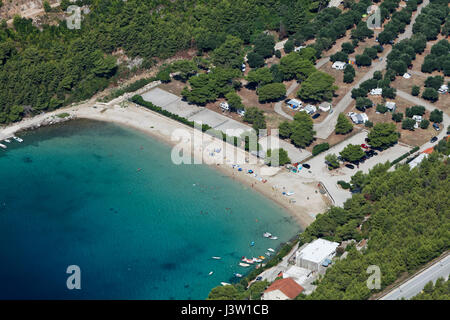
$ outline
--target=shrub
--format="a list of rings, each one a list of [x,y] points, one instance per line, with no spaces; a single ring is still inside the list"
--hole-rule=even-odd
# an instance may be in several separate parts
[[[376,111],[379,112],[383,114],[387,112],[388,110],[388,109],[385,105],[379,104],[377,104]]]
[[[322,144],[315,145],[312,151],[313,156],[315,156],[324,151],[328,150],[329,148],[329,143],[320,143]]]
[[[418,96],[420,93],[420,87],[415,85],[412,88],[411,94],[414,96]]]
[[[433,102],[437,101],[439,97],[438,98],[438,93],[436,89],[428,87],[429,88],[425,88],[424,92],[422,94],[422,98]]]
[[[403,118],[403,113],[393,113],[392,116],[392,120],[396,122],[401,122]]]
[[[339,184],[343,189],[347,189],[346,190],[351,188],[351,185],[348,183],[342,180],[340,180],[336,183]]]
[[[410,118],[405,118],[402,122],[402,129],[410,130],[413,131],[416,123],[416,121]]]
[[[420,123],[420,128],[425,129],[427,129],[429,127],[430,121],[426,119],[423,119]]]

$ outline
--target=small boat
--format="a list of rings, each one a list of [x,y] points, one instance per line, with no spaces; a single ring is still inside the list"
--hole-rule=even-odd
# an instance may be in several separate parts
[[[0,144],[0,147],[4,149],[7,149],[7,146],[6,145]]]
[[[252,258],[253,262],[260,263],[258,262],[262,262],[262,259],[256,258],[254,257]]]
[[[272,236],[272,234],[268,232],[266,232],[262,235],[267,238],[268,238]]]
[[[243,276],[243,275],[239,273],[235,273],[234,276],[240,278],[244,277]]]
[[[224,286],[230,285],[230,283],[222,282],[221,281],[221,285]]]
[[[265,257],[261,255],[262,256],[258,256],[259,259],[264,260],[265,258]]]
[[[241,261],[247,263],[252,264],[254,263],[253,259],[249,259],[245,257],[242,257]]]
[[[244,267],[249,267],[250,265],[246,263],[241,263],[243,262],[239,263],[239,266]]]
[[[253,246],[255,245],[255,242],[253,240],[250,245]]]
[[[271,248],[266,249],[271,252],[275,252],[275,250]]]
[[[209,275],[211,275],[215,272],[211,271],[210,270]]]
[[[279,238],[276,236],[271,236],[270,239],[272,240],[276,240]]]
[[[271,253],[269,252],[267,252],[264,254],[270,257],[271,255]]]
[[[221,257],[215,256],[213,256],[212,259],[219,260],[221,259]]]
[[[21,143],[22,141],[23,143],[23,139],[19,138],[20,137],[13,136],[13,139]]]
[[[11,143],[11,140],[7,139],[3,140],[7,143]]]

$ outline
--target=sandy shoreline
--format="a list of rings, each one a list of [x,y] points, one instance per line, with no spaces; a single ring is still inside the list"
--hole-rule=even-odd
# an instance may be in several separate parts
[[[213,137],[147,109],[129,103],[127,107],[101,105],[92,101],[86,103],[61,109],[21,121],[5,128],[0,129],[0,140],[13,136],[16,132],[33,129],[42,126],[78,118],[83,119],[111,122],[139,130],[180,149],[185,150],[182,155],[193,162],[207,164],[217,169],[231,178],[259,192],[279,205],[289,212],[303,230],[313,221],[316,214],[324,212],[328,207],[327,197],[320,193],[317,186],[318,182],[308,178],[289,172],[285,169],[270,168],[259,162],[257,158],[244,151]],[[173,159],[180,160],[179,153],[172,150]],[[60,118],[56,115],[64,113],[71,114],[66,118]],[[282,195],[282,192],[295,192],[290,196]],[[247,170],[253,170],[254,174],[249,174]],[[238,167],[234,164],[238,164],[242,171],[238,171]],[[178,141],[173,135],[179,136]]]

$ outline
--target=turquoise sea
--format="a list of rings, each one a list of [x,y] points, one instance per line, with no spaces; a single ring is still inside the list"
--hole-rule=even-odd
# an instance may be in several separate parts
[[[0,299],[205,299],[212,287],[219,285],[221,281],[233,282],[233,272],[245,273],[250,270],[238,266],[241,256],[263,255],[269,247],[275,248],[299,232],[300,228],[285,211],[253,190],[238,183],[205,165],[173,165],[170,160],[171,147],[140,132],[116,125],[92,121],[79,120],[22,134],[23,143],[12,142],[6,151],[0,150]],[[81,290],[68,290],[66,286],[67,275],[66,270],[69,265],[78,265],[81,270]],[[261,236],[266,230],[278,236],[280,240],[270,240]],[[212,260],[211,256],[221,256],[223,260]]]

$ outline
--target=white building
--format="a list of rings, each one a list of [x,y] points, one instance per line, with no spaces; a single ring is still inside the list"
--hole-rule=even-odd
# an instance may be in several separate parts
[[[448,87],[448,86],[444,84],[442,85],[441,86],[438,91],[439,93],[443,94],[447,93],[449,88]]]
[[[369,120],[367,115],[366,113],[358,114],[355,113],[350,116],[352,120],[355,124],[361,124],[367,122]]]
[[[305,46],[298,46],[300,47],[295,47],[294,50],[296,52],[300,52],[301,50],[302,49],[307,47]]]
[[[412,119],[416,121],[417,122],[421,122],[423,118],[421,117],[423,116],[417,115],[413,115]]]
[[[313,105],[308,105],[302,110],[308,113],[309,114],[314,114],[317,110],[317,108]]]
[[[429,154],[423,153],[422,153],[410,162],[409,163],[410,168],[412,169],[422,162],[428,155]]]
[[[396,103],[394,102],[386,102],[385,107],[386,105],[386,107],[390,112],[394,112],[396,109]]]
[[[411,74],[407,73],[406,72],[403,76],[403,78],[407,79],[411,78]]]
[[[370,95],[381,95],[382,93],[382,88],[374,88],[376,89],[372,89],[370,92]]]
[[[331,105],[332,107],[331,103],[327,102],[324,102],[319,105],[319,110],[321,110],[323,112],[327,112],[331,110]]]
[[[295,110],[301,107],[303,103],[302,102],[302,101],[296,99],[292,99],[288,101],[287,104],[291,109]]]
[[[299,267],[294,265],[290,267],[287,271],[283,272],[283,278],[291,278],[300,285],[303,286],[311,275],[313,271],[310,270],[305,268]]]
[[[296,266],[304,268],[314,271],[318,271],[323,262],[328,259],[330,260],[334,257],[336,253],[336,249],[339,245],[339,243],[330,241],[323,239],[316,239],[300,251],[297,251],[296,256]]]
[[[345,62],[337,61],[333,63],[332,68],[338,70],[343,70],[345,68],[346,64]]]
[[[226,102],[221,102],[219,105],[222,110],[227,111],[229,110],[229,104]]]

